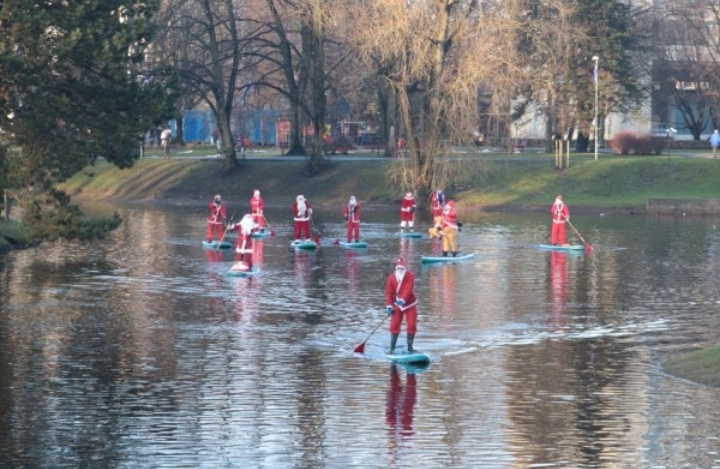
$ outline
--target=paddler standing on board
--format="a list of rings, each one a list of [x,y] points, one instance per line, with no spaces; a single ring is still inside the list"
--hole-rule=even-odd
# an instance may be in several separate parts
[[[569,220],[570,213],[569,212],[569,208],[564,204],[562,195],[558,195],[555,200],[555,201],[551,207],[552,220],[551,237],[551,245],[566,245],[567,243],[566,221]]]
[[[457,220],[457,213],[455,207],[455,202],[451,200],[444,207],[443,211],[442,224],[441,222],[439,233],[443,241],[443,249],[442,256],[447,258],[448,252],[451,252],[453,257],[456,257],[458,253],[457,236],[459,229],[462,225]]]
[[[253,264],[252,258],[253,246],[252,234],[257,231],[258,227],[251,214],[245,214],[239,223],[229,225],[227,229],[238,231],[238,238],[235,251],[236,251],[238,263],[237,270],[249,271],[252,270]]]
[[[442,223],[445,204],[445,197],[442,189],[438,189],[432,196],[431,201],[431,209],[433,217],[433,226],[428,230],[431,238],[441,238],[439,231]]]
[[[258,226],[260,232],[264,232],[264,228],[265,222],[263,211],[264,211],[264,201],[262,198],[259,190],[255,189],[252,198],[250,199],[251,213],[253,219]]]
[[[312,213],[312,209],[310,204],[302,194],[296,197],[296,201],[293,205],[293,211],[295,227],[294,232],[294,237],[295,241],[299,241],[302,239],[307,240],[311,240],[310,229],[310,221]]]
[[[360,224],[360,205],[357,201],[355,196],[350,196],[349,203],[345,206],[344,213],[344,217],[347,222],[347,242],[350,243],[354,240],[355,243],[359,242]]]
[[[414,213],[416,209],[416,203],[414,198],[412,192],[408,191],[404,197],[402,201],[401,212],[401,228],[409,227],[412,232],[414,223]]]
[[[227,215],[226,208],[222,201],[220,194],[216,194],[213,200],[209,205],[210,214],[208,218],[208,228],[207,237],[208,243],[213,243],[213,233],[217,233],[219,240],[222,240],[224,233],[224,227],[227,222]]]
[[[414,339],[417,329],[417,299],[414,291],[415,277],[413,273],[407,269],[402,258],[396,260],[395,270],[388,278],[386,284],[386,313],[391,316],[390,329],[391,337],[390,350],[390,354],[394,353],[398,337],[401,331],[402,322],[404,316],[406,322],[407,338],[407,351],[410,353],[414,352],[413,345]]]

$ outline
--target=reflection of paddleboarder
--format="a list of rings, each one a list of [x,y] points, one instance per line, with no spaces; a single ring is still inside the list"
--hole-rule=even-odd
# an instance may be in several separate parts
[[[413,426],[414,412],[417,390],[417,386],[416,375],[412,373],[406,373],[406,382],[403,384],[398,368],[394,363],[391,367],[391,371],[386,403],[386,423],[390,437],[390,442],[394,447],[398,442],[410,437],[414,434]]]
[[[567,253],[553,251],[550,258],[551,264],[550,278],[551,282],[551,302],[552,318],[554,326],[561,327],[565,325],[566,321],[566,313],[568,290],[568,286]]]

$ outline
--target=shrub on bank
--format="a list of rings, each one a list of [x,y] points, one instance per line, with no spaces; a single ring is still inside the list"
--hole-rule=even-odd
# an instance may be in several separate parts
[[[627,131],[621,131],[616,134],[611,142],[611,148],[618,153],[622,155],[630,155],[628,154],[642,155],[661,154],[666,147],[667,139],[662,137],[658,137],[650,134]]]

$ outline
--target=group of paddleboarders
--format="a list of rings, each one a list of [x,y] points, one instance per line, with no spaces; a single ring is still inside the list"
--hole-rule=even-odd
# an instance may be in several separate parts
[[[216,194],[209,206],[210,214],[208,218],[208,243],[212,243],[216,233],[221,244],[224,240],[225,236],[229,230],[238,232],[238,237],[235,248],[238,263],[234,268],[241,270],[252,270],[253,265],[252,254],[252,236],[256,231],[264,232],[266,221],[263,213],[264,209],[264,203],[259,190],[255,189],[250,200],[250,213],[246,213],[239,222],[233,223],[232,217],[228,221],[226,207],[223,202],[220,194]]]

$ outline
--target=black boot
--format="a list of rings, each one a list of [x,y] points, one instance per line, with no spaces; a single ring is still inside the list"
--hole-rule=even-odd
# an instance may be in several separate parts
[[[407,350],[409,353],[413,353],[414,351],[413,346],[414,338],[415,334],[407,334]]]
[[[447,251],[443,251],[442,253],[442,257],[447,257],[448,252]]]
[[[391,354],[393,354],[396,346],[396,344],[398,337],[399,334],[391,334],[390,353]]]
[[[453,257],[457,257],[458,251],[453,251],[452,253]]]

